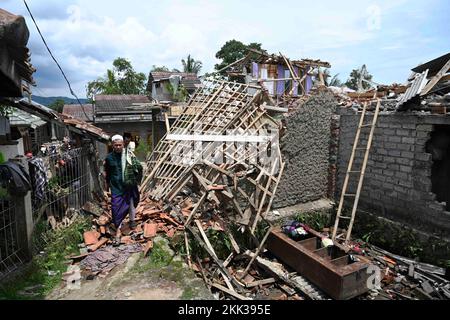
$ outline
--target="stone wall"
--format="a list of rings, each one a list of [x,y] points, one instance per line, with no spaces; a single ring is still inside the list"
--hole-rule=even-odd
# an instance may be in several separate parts
[[[375,131],[359,204],[359,208],[398,222],[404,223],[416,229],[450,238],[450,213],[445,210],[445,203],[436,201],[436,196],[432,191],[432,172],[433,162],[432,155],[427,152],[427,143],[437,126],[450,125],[450,117],[439,115],[425,115],[400,113],[396,114],[384,114],[380,113]],[[347,168],[355,135],[359,117],[354,111],[341,109],[340,114],[340,129],[339,148],[337,160],[337,186],[336,199],[339,199],[340,193]],[[356,152],[353,170],[359,170],[362,164],[364,150]],[[361,130],[361,146],[366,146],[369,128]],[[357,177],[351,180],[347,193],[355,193]],[[348,198],[347,203],[352,204],[353,198]],[[372,120],[371,115],[366,121]]]
[[[337,102],[332,94],[325,90],[314,93],[298,105],[296,110],[285,115],[283,121],[284,129],[281,134],[280,143],[285,166],[282,178],[278,187],[273,207],[278,208],[327,197],[328,189],[330,157],[330,133],[332,117],[336,110]]]

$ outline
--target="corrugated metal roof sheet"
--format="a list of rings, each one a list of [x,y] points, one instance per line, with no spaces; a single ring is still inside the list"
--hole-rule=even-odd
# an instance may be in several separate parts
[[[417,73],[412,81],[410,86],[402,96],[396,106],[397,109],[403,105],[405,103],[420,94],[420,93],[426,84],[427,83],[428,69],[421,73]]]
[[[95,95],[95,114],[108,113],[134,113],[151,112],[151,109],[146,106],[146,104],[151,104],[151,100],[147,96],[143,95]]]
[[[169,78],[170,76],[177,75],[181,76],[183,78],[193,80],[198,80],[198,78],[197,74],[193,73],[179,72],[150,72],[149,77],[150,78],[153,80],[157,80]]]
[[[11,126],[28,126],[34,129],[36,128],[47,124],[47,122],[43,121],[43,120],[36,116],[19,109],[13,107],[13,111],[11,115],[9,115],[10,123]]]
[[[79,119],[88,122],[92,122],[93,120],[93,106],[90,104],[84,104],[81,106],[78,104],[72,104],[70,105],[64,105],[62,113],[65,114],[69,115],[77,119]],[[84,108],[84,113],[82,109],[82,108]]]

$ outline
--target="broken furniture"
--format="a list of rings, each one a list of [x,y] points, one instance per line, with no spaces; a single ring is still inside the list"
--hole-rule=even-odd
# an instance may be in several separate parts
[[[369,263],[361,261],[357,261],[342,248],[336,245],[325,247],[321,247],[321,236],[310,233],[307,238],[299,241],[295,241],[289,237],[280,230],[274,230],[270,234],[267,240],[266,247],[270,252],[293,269],[316,285],[322,290],[333,298],[340,300],[349,299],[362,294],[368,291],[367,280],[369,275],[367,271]]]

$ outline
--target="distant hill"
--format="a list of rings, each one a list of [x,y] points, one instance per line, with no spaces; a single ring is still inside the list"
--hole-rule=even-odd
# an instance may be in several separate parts
[[[48,107],[51,104],[58,99],[62,99],[64,100],[66,104],[78,104],[78,102],[75,98],[61,97],[44,97],[40,96],[32,95],[32,100],[38,103]],[[79,99],[82,104],[84,104],[88,103],[88,100],[86,99]]]

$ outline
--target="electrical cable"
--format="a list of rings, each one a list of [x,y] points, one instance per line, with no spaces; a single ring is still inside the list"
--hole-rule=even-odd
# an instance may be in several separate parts
[[[71,85],[62,68],[54,56],[49,47],[40,30],[28,5],[25,0],[23,0],[23,1],[30,16],[42,40],[50,55],[58,67],[68,85],[71,94],[75,97],[81,108],[86,118],[86,119],[90,120],[94,120],[90,118],[85,111],[84,107],[77,96],[72,89]]]

